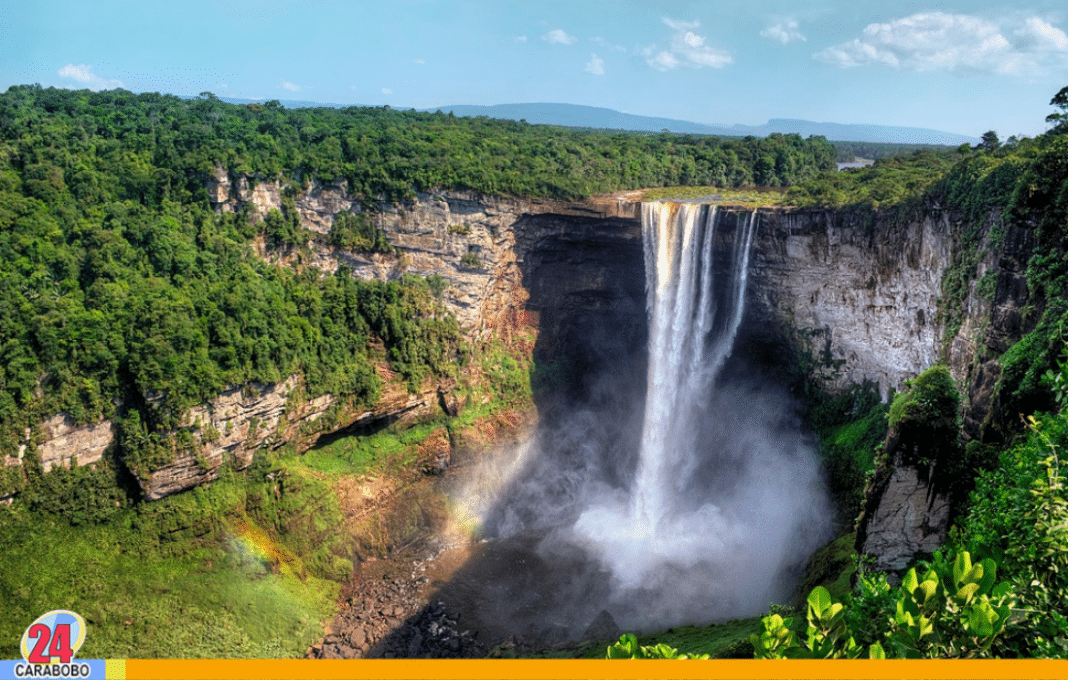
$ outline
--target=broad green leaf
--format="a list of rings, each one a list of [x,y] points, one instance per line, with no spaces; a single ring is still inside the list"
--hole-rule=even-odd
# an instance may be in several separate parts
[[[956,593],[955,598],[963,604],[967,604],[980,588],[979,583],[967,583]]]
[[[991,598],[1000,599],[1010,594],[1012,590],[1011,583],[1004,581],[994,587],[991,593]],[[1033,583],[1032,585],[1037,585],[1037,583]]]
[[[980,595],[989,593],[994,585],[996,578],[996,573],[997,567],[995,561],[989,558],[984,558],[981,563],[983,570],[983,574],[979,591]]]
[[[906,592],[911,594],[918,586],[918,581],[915,568],[910,568],[902,580],[902,587]]]
[[[963,581],[965,583],[979,583],[982,581],[984,570],[982,563],[980,563],[972,566],[970,570],[965,575]]]
[[[818,586],[811,591],[808,599],[808,603],[814,610],[819,617],[826,609],[832,605],[833,600],[828,590],[822,586]]]
[[[937,583],[933,581],[925,581],[918,586],[917,591],[921,594],[922,598],[918,597],[917,600],[922,603],[926,603],[933,598],[937,590]]]
[[[885,651],[879,642],[876,642],[869,646],[869,659],[879,659],[883,660],[887,659]]]

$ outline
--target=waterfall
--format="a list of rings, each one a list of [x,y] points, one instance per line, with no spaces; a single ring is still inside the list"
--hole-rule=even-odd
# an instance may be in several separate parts
[[[705,396],[732,348],[742,317],[750,251],[757,223],[755,212],[740,218],[734,238],[730,268],[723,277],[716,277],[712,262],[713,246],[719,214],[715,206],[669,203],[647,203],[642,205],[642,218],[650,331],[646,403],[638,471],[632,496],[632,514],[639,527],[653,535],[672,510],[669,501],[680,491],[673,482],[695,466],[696,448],[693,405]],[[708,337],[718,313],[726,318],[715,338]],[[717,290],[727,306],[717,311]]]
[[[538,557],[559,570],[548,589],[555,593],[552,608],[539,599],[537,607],[553,612],[552,626],[566,619],[575,636],[581,634],[594,616],[606,609],[624,630],[654,629],[756,614],[789,597],[804,559],[829,536],[831,513],[812,438],[805,431],[795,402],[779,378],[745,356],[732,359],[729,380],[724,373],[743,320],[750,264],[760,217],[754,212],[728,212],[713,205],[650,203],[642,205],[648,340],[644,399],[626,370],[598,375],[589,392],[598,398],[557,415],[525,452],[529,465],[508,482],[493,505],[491,536],[525,541],[537,536]],[[530,584],[525,582],[505,599],[511,607]]]

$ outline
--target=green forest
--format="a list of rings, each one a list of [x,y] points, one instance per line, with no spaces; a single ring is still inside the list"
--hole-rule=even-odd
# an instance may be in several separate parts
[[[375,401],[377,376],[370,369],[370,337],[383,341],[390,364],[414,385],[427,374],[444,372],[463,354],[455,322],[439,308],[425,283],[412,278],[386,283],[356,281],[344,271],[330,277],[265,264],[248,246],[259,235],[274,249],[300,249],[309,239],[291,202],[259,223],[246,214],[215,214],[205,188],[219,166],[236,175],[285,181],[294,192],[313,178],[344,180],[371,212],[338,215],[329,238],[332,244],[357,251],[393,254],[393,248],[367,219],[380,202],[400,201],[431,187],[542,197],[578,197],[611,190],[686,183],[786,185],[832,167],[836,151],[826,140],[784,136],[746,140],[572,132],[505,121],[368,108],[286,110],[273,102],[243,106],[227,104],[208,93],[190,101],[169,95],[76,91],[20,85],[0,96],[0,441],[0,451],[13,454],[17,434],[49,414],[65,412],[81,423],[112,414],[118,402],[123,419],[134,414],[149,432],[173,425],[176,414],[234,384],[274,382],[296,372],[305,376],[311,397],[325,392],[367,403]],[[143,402],[149,393],[165,394],[164,407],[153,409]]]
[[[342,525],[330,487],[339,465],[323,454],[285,461],[261,452],[249,471],[221,470],[222,479],[206,487],[148,504],[129,472],[142,475],[167,462],[191,439],[178,427],[183,412],[234,385],[270,384],[298,374],[304,399],[329,392],[350,410],[374,404],[382,391],[382,365],[413,391],[428,377],[454,376],[472,361],[483,363],[499,406],[530,393],[523,363],[498,347],[472,348],[440,300],[445,281],[408,275],[389,281],[360,280],[344,267],[333,274],[278,263],[301,258],[310,241],[400,262],[401,256],[374,222],[376,211],[431,187],[527,197],[577,198],[611,190],[695,183],[788,185],[833,167],[836,150],[827,140],[787,137],[732,139],[580,132],[512,122],[375,108],[284,109],[277,102],[232,106],[207,93],[193,99],[150,93],[72,91],[19,85],[0,95],[0,455],[11,461],[29,435],[21,466],[0,466],[0,497],[15,494],[13,505],[0,506],[0,596],[8,612],[5,645],[45,602],[62,600],[91,612],[100,648],[121,656],[219,655],[227,643],[238,656],[297,656],[312,642],[326,602],[352,567],[353,552],[333,527]],[[240,520],[263,526],[288,549],[302,555],[312,580],[297,585],[272,574],[256,606],[281,608],[295,590],[311,605],[280,610],[280,618],[300,634],[280,649],[268,629],[218,613],[217,602],[241,599],[224,585],[236,573],[264,578],[226,547],[227,523]],[[83,424],[110,417],[116,424],[116,444],[99,464],[43,474],[35,453],[38,424],[60,412]],[[261,220],[247,212],[215,212],[206,187],[220,169],[234,176],[284,185],[282,207]],[[363,209],[337,214],[326,237],[304,230],[292,198],[316,180],[345,182]],[[141,631],[123,628],[133,611],[146,611],[145,625],[160,631],[179,608],[186,612],[189,636],[167,636],[153,649],[130,646]],[[21,541],[41,521],[48,525],[51,560]],[[203,585],[204,600],[174,599],[169,584],[185,580]],[[369,461],[392,464],[371,443],[342,467],[358,471]],[[145,566],[134,585],[122,578],[136,563]],[[254,244],[264,243],[273,257],[259,255]],[[225,641],[204,634],[209,629],[224,631]]]

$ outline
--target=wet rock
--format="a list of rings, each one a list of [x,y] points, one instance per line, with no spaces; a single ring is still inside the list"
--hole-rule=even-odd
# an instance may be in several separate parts
[[[602,610],[587,627],[582,637],[585,640],[595,640],[616,639],[623,633],[607,610]]]

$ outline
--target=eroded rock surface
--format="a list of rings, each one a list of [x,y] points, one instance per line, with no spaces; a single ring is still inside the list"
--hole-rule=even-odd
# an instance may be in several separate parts
[[[924,469],[905,463],[901,456],[895,456],[892,467],[878,472],[869,497],[869,510],[863,522],[857,545],[859,552],[874,557],[874,569],[891,572],[902,572],[917,558],[928,557],[945,542],[950,516],[950,500],[947,493],[935,490],[932,484],[933,464]]]
[[[859,212],[824,210],[763,210],[751,272],[754,303],[750,315],[756,325],[770,325],[791,329],[807,341],[828,387],[835,390],[868,381],[877,383],[883,396],[938,361],[942,329],[936,322],[943,270],[952,262],[951,216],[937,212],[906,223]]]

